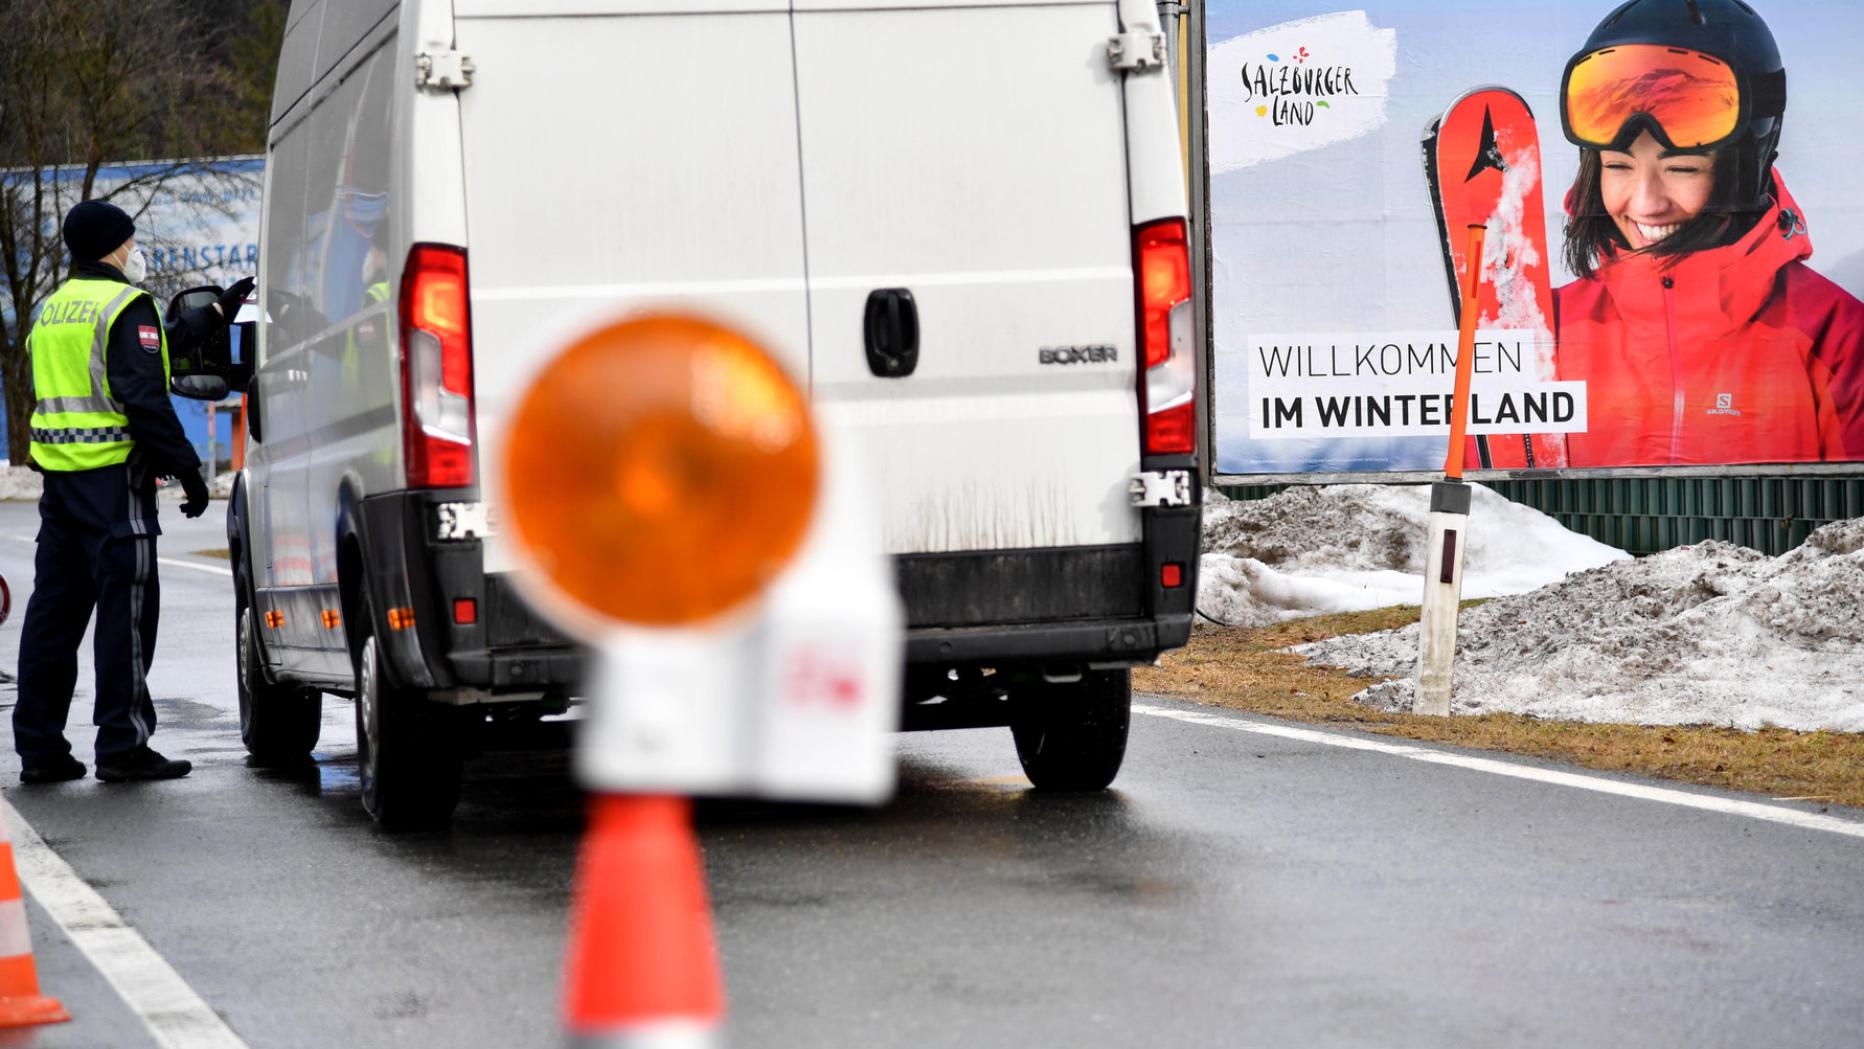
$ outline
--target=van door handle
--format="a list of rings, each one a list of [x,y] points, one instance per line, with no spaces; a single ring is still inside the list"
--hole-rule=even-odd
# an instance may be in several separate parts
[[[864,324],[866,354],[871,373],[882,378],[901,378],[911,375],[916,368],[919,346],[919,324],[916,303],[910,290],[902,288],[872,290],[866,301]]]

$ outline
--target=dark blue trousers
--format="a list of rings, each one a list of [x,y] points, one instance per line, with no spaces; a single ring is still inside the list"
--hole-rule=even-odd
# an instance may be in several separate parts
[[[137,490],[126,464],[87,471],[45,472],[33,589],[22,628],[17,700],[13,715],[15,746],[25,764],[35,764],[72,750],[63,734],[78,675],[77,652],[94,609],[96,616],[93,652],[95,692],[96,756],[100,762],[146,745],[156,726],[156,713],[145,679],[155,651],[159,610],[155,536],[159,535],[153,489]]]

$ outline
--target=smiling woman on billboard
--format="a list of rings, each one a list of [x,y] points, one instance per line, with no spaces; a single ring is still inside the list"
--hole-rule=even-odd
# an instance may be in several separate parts
[[[1631,0],[1608,15],[1568,64],[1561,86],[1562,124],[1568,139],[1580,147],[1579,172],[1567,196],[1566,263],[1578,279],[1556,291],[1559,373],[1588,381],[1592,427],[1567,436],[1569,463],[1575,467],[1851,460],[1864,457],[1864,303],[1805,264],[1813,252],[1805,218],[1774,165],[1786,103],[1786,75],[1773,35],[1758,14],[1736,0]]]

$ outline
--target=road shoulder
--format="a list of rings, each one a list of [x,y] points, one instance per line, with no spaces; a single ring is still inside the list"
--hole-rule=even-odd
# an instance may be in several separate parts
[[[1714,726],[1651,726],[1548,721],[1520,715],[1498,714],[1436,718],[1380,711],[1354,702],[1351,697],[1374,682],[1335,668],[1310,665],[1289,647],[1334,636],[1390,629],[1416,620],[1416,607],[1299,619],[1259,629],[1199,626],[1187,648],[1166,655],[1158,667],[1141,668],[1134,675],[1135,690],[1222,708],[1412,740],[1554,760],[1598,771],[1633,774],[1746,792],[1762,800],[1808,802],[1853,817],[1864,804],[1864,734],[1773,729],[1750,731]]]

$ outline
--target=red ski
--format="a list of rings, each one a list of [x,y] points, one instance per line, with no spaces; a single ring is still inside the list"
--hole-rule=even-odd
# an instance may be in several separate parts
[[[1454,319],[1460,323],[1462,288],[1468,272],[1466,229],[1473,224],[1487,227],[1478,304],[1478,328],[1541,332],[1534,369],[1538,379],[1553,380],[1553,301],[1543,203],[1538,133],[1531,111],[1519,94],[1502,87],[1481,87],[1461,95],[1427,130],[1423,141],[1425,168],[1445,259]],[[1563,435],[1551,434],[1472,437],[1469,455],[1483,468],[1554,468],[1568,465]]]

